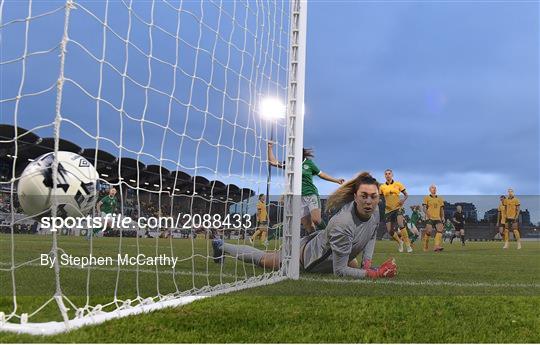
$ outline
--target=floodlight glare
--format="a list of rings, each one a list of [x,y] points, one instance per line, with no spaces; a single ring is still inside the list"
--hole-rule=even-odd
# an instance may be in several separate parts
[[[280,119],[285,117],[285,110],[286,110],[285,106],[279,99],[275,98],[266,98],[261,101],[260,106],[260,111],[261,115],[264,119],[271,120],[275,120]]]

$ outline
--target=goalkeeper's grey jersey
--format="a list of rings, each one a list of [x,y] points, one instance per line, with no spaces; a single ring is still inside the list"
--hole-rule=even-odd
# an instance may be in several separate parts
[[[356,205],[354,201],[342,206],[340,211],[331,218],[325,230],[318,231],[302,239],[302,244],[306,243],[303,253],[303,269],[310,272],[333,273],[339,276],[351,276],[360,278],[365,276],[365,270],[348,267],[348,262],[356,257],[363,251],[363,256],[362,260],[371,260],[375,245],[376,237],[376,233],[379,221],[379,213],[377,205],[375,211],[368,221],[361,221],[358,217],[355,209]]]

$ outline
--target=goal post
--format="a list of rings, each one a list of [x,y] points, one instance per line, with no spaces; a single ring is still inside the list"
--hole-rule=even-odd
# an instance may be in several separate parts
[[[0,180],[0,331],[49,335],[117,318],[185,304],[210,296],[299,278],[301,167],[302,163],[307,4],[305,0],[237,1],[87,1],[43,2],[28,0],[0,4]],[[70,188],[75,175],[64,161],[70,156],[81,167],[94,166],[97,175],[94,186],[83,189],[96,201],[89,214],[80,214],[77,221],[87,216],[103,220],[101,224],[66,223],[65,200],[81,201],[80,191]],[[216,258],[214,245],[216,238],[249,250],[281,253],[280,268],[263,268],[239,254],[225,252]],[[17,193],[29,166],[38,172],[25,180],[37,185],[35,191],[49,190],[50,202],[39,212],[29,213],[26,199],[38,196]],[[284,119],[263,120],[259,106],[270,97],[286,105]],[[276,156],[285,162],[284,169],[268,170],[267,143],[272,140]],[[266,223],[258,218],[259,195],[265,195]],[[275,235],[270,241],[251,237],[264,230]],[[42,221],[58,215],[64,221],[58,226]],[[52,152],[52,161],[41,159]]]
[[[284,226],[284,252],[291,250],[284,256],[286,259],[286,276],[292,279],[299,279],[300,237],[300,230],[301,199],[301,181],[303,142],[305,75],[307,14],[307,1],[292,1],[291,22],[289,87],[288,94],[288,106],[287,127],[288,133],[287,137],[286,166],[286,177],[287,185],[285,195]]]

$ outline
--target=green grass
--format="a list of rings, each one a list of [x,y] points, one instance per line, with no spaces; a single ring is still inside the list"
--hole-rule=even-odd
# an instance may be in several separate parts
[[[540,342],[540,242],[525,242],[522,250],[502,250],[500,242],[469,243],[463,248],[458,244],[446,244],[444,253],[418,252],[411,254],[397,253],[393,243],[385,241],[377,243],[375,264],[393,255],[400,269],[396,279],[375,281],[340,279],[332,275],[303,274],[299,281],[288,281],[204,299],[185,306],[111,321],[101,325],[86,327],[51,337],[45,337],[0,333],[0,342],[323,342]],[[159,280],[159,292],[166,293],[196,287],[234,281],[234,274],[244,277],[262,273],[261,269],[228,258],[223,268],[207,260],[208,243],[203,240],[195,240],[195,256],[191,261],[191,240],[173,240],[172,244],[174,255],[189,259],[182,262],[175,275],[166,267],[159,267],[159,275],[151,270],[139,272],[139,290],[142,297],[156,295]],[[54,290],[54,276],[49,269],[37,266],[24,266],[16,270],[18,312],[32,312],[49,298]],[[112,268],[108,270],[91,269],[89,290],[91,304],[109,302],[116,287],[120,298],[134,298],[137,273],[127,268],[120,272],[120,284],[116,286],[117,271]],[[62,288],[76,305],[86,303],[87,270],[64,268],[62,272]],[[25,262],[50,249],[50,240],[36,236],[16,236],[16,263]],[[0,310],[9,313],[13,307],[10,271],[0,271]],[[89,242],[79,238],[61,236],[59,246],[67,252],[80,255],[88,252]],[[119,238],[101,238],[94,241],[94,253],[105,255],[116,253],[120,245]],[[0,268],[5,269],[11,255],[9,237],[0,237]],[[29,320],[33,322],[59,318],[59,312],[53,303]],[[140,251],[150,254],[156,253],[156,239],[139,240]],[[122,251],[136,252],[135,239],[124,239],[121,244]],[[158,252],[172,253],[169,240],[158,240]],[[191,276],[192,269],[199,273],[209,271],[206,275]]]

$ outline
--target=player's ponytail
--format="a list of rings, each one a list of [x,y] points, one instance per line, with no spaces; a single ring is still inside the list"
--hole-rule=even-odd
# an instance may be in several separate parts
[[[344,183],[329,197],[327,202],[326,211],[330,213],[331,212],[339,210],[343,206],[348,203],[354,200],[354,195],[358,189],[362,184],[372,184],[377,186],[378,189],[379,184],[377,180],[371,176],[368,172],[363,172],[358,174],[355,178]]]
[[[303,159],[312,159],[314,157],[314,153],[313,149],[309,148],[303,148]]]

